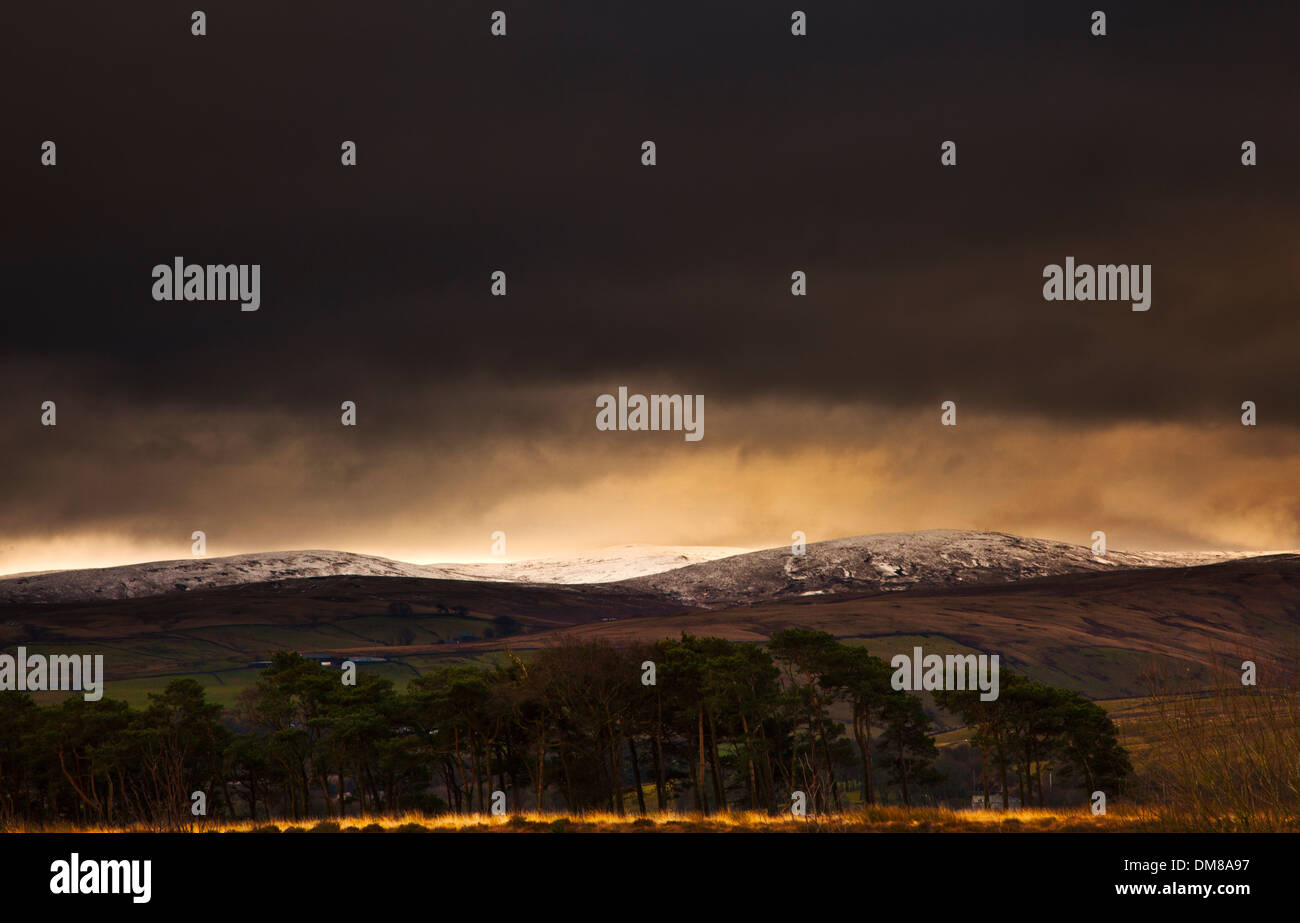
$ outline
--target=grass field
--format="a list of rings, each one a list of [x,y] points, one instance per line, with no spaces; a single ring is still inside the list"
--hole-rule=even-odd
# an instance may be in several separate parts
[[[642,817],[604,812],[580,814],[526,812],[500,816],[477,814],[440,814],[365,815],[325,821],[294,821],[289,819],[232,822],[196,823],[184,832],[257,833],[380,833],[630,833],[1128,833],[1212,831],[1231,832],[1243,830],[1227,817],[1208,822],[1126,806],[1115,808],[1105,815],[1092,815],[1087,808],[1068,810],[1029,809],[1009,812],[877,806],[848,812],[798,818],[790,815],[772,816],[757,812],[731,812],[709,815],[660,812]],[[70,832],[74,833],[163,832],[140,826],[125,828],[81,828],[62,826],[36,831],[13,830],[8,832]],[[1280,818],[1268,829],[1300,833],[1300,817]]]

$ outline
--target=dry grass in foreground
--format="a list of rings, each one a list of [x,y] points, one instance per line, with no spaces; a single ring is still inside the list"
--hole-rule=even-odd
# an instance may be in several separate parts
[[[362,832],[433,833],[471,832],[536,833],[883,833],[1146,832],[1235,831],[1260,828],[1256,825],[1239,826],[1230,818],[1196,819],[1131,807],[1114,809],[1105,816],[1093,816],[1088,809],[1030,809],[1007,812],[875,806],[864,810],[802,818],[776,817],[756,812],[732,812],[710,815],[663,813],[640,818],[609,813],[564,814],[530,812],[505,816],[441,814],[371,815],[324,821],[199,821],[182,832],[259,833],[295,832],[340,833]],[[165,832],[158,828],[145,826],[113,827],[52,826],[42,830],[14,831],[64,833]],[[1300,818],[1280,818],[1268,829],[1300,832]]]

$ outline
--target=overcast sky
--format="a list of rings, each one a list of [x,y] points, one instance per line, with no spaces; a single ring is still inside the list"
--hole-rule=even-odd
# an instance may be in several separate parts
[[[191,531],[205,530],[210,555],[288,548],[336,548],[420,560],[486,558],[492,530],[506,531],[510,558],[633,542],[775,547],[803,529],[810,540],[921,528],[984,528],[1086,543],[1101,528],[1114,548],[1300,548],[1299,223],[1300,128],[1294,114],[1298,12],[1278,4],[1098,3],[807,3],[808,37],[789,35],[790,2],[548,2],[208,6],[208,35],[191,36],[189,12],[169,3],[44,3],[11,13],[18,47],[5,53],[6,139],[0,150],[5,206],[0,353],[0,573],[188,555]],[[1044,302],[1042,268],[1070,256],[1079,262],[1152,264],[1152,309],[1134,313],[1125,302]],[[704,394],[704,439],[694,444],[677,433],[597,432],[595,397],[617,391]],[[152,267],[179,256],[196,263],[260,263],[262,306],[151,300]],[[1108,11],[1107,37],[1090,36],[1091,9]],[[508,12],[506,38],[488,34],[494,7]],[[943,140],[957,142],[958,166],[939,166]],[[941,427],[939,404],[957,402],[958,426]],[[1242,401],[1258,403],[1259,426],[1240,425]],[[790,295],[791,271],[808,273],[807,297]],[[1240,165],[1244,139],[1258,143],[1258,167]],[[505,270],[509,294],[491,297],[489,275]],[[340,425],[342,401],[357,402],[358,426]],[[358,166],[340,165],[342,141],[356,141]],[[57,142],[57,166],[40,165],[40,144]],[[657,142],[658,165],[640,165],[645,139]],[[45,400],[57,402],[57,427],[40,425]]]

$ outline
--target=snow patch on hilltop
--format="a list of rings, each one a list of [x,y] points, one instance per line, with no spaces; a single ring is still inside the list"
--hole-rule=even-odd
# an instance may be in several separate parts
[[[372,576],[516,582],[527,584],[571,584],[612,582],[702,562],[744,551],[733,547],[624,545],[579,556],[485,563],[414,564],[375,556],[327,550],[269,552],[219,557],[170,560],[101,568],[47,572],[0,577],[0,603],[42,603],[135,598],[279,580],[334,576]]]
[[[916,532],[869,535],[808,544],[803,555],[794,555],[788,546],[754,552],[624,581],[630,588],[667,594],[687,605],[714,607],[817,594],[890,592],[918,587],[929,588],[1015,582],[1033,578],[1125,568],[1191,566],[1253,556],[1246,552],[1108,552],[1104,558],[1094,555],[1090,547],[992,532],[929,530]]]

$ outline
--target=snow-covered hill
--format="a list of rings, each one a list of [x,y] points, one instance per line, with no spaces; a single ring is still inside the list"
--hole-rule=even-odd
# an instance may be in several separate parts
[[[747,553],[749,549],[724,546],[665,546],[630,544],[601,549],[595,552],[566,557],[550,557],[498,563],[494,562],[463,564],[429,564],[425,570],[437,571],[436,576],[454,579],[496,580],[525,583],[550,583],[569,584],[613,582]]]
[[[291,578],[347,575],[424,577],[423,567],[371,556],[332,551],[314,550],[246,554],[224,557],[182,559],[100,568],[49,572],[0,579],[0,602],[35,603],[132,598],[177,592]]]
[[[623,581],[629,588],[666,594],[689,606],[718,606],[804,596],[818,596],[849,592],[863,593],[1012,582],[1038,577],[1144,567],[1195,566],[1254,555],[1236,552],[1108,552],[1103,558],[1093,554],[1091,547],[993,532],[930,530],[917,532],[868,535],[808,544],[803,555],[794,555],[790,547],[763,550]]]
[[[691,547],[625,545],[573,557],[482,563],[418,565],[375,556],[327,550],[287,551],[161,561],[102,568],[45,572],[0,578],[0,603],[40,603],[133,598],[285,579],[348,575],[571,584],[612,582],[735,554],[745,549],[709,546]]]
[[[1012,582],[1037,577],[1128,568],[1199,565],[1252,555],[1238,552],[1111,552],[1099,558],[1088,547],[1000,533],[934,530],[853,537],[806,545],[806,554],[797,557],[786,547],[750,552],[731,547],[624,545],[582,555],[505,562],[414,564],[374,556],[326,550],[290,551],[154,562],[95,569],[59,571],[0,578],[0,603],[38,603],[132,598],[286,579],[346,575],[428,578],[542,584],[618,583],[630,589],[662,594],[684,604],[710,607],[783,598]]]

